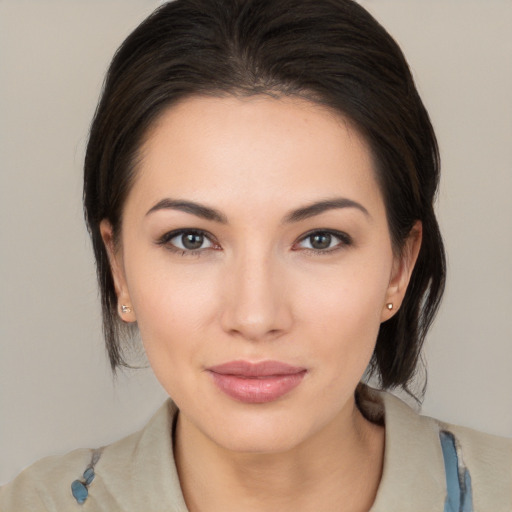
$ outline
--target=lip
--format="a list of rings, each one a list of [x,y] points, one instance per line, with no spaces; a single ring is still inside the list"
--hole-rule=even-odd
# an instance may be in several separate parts
[[[254,363],[243,361],[232,361],[223,364],[207,368],[212,377],[215,384],[220,390],[230,397],[238,401],[246,403],[265,403],[274,401],[289,393],[301,383],[307,371],[305,368],[293,366],[279,361],[265,361]]]

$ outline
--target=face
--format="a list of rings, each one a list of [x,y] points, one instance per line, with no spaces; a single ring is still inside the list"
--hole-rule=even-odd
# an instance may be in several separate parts
[[[179,407],[182,421],[213,442],[231,450],[255,452],[287,450],[309,439],[353,410],[353,393],[371,357],[381,322],[389,318],[402,301],[414,258],[394,257],[382,196],[375,178],[371,155],[363,138],[343,118],[305,100],[253,97],[248,99],[195,97],[165,111],[146,138],[136,180],[124,206],[120,249],[112,250],[110,225],[103,221],[101,229],[110,254],[120,304],[129,304],[133,311],[121,315],[124,321],[137,321],[148,359],[158,379]],[[385,306],[394,303],[393,312]]]

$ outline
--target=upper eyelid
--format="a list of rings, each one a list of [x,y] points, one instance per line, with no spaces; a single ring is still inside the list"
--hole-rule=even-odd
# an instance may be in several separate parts
[[[195,233],[203,235],[207,238],[212,242],[216,242],[216,238],[209,232],[202,229],[196,228],[181,228],[172,230],[165,233],[160,237],[159,237],[158,241],[168,241],[180,235],[187,233]]]
[[[316,228],[309,230],[300,237],[306,237],[316,233],[327,233],[340,236],[344,235],[348,236],[349,235],[345,233],[336,229],[328,228]]]
[[[320,233],[326,233],[336,237],[344,241],[352,241],[352,237],[347,233],[333,229],[329,229],[325,228],[323,229],[319,228],[321,229],[316,229],[309,231],[301,236],[296,240],[301,241],[315,234]]]

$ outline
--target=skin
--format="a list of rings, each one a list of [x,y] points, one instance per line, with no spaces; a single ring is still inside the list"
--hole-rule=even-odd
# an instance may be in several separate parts
[[[383,199],[376,181],[371,154],[365,141],[344,118],[303,99],[258,97],[244,98],[190,98],[167,110],[152,127],[143,145],[137,177],[124,207],[120,244],[113,248],[111,226],[104,220],[100,226],[110,257],[120,305],[129,305],[133,310],[120,315],[124,321],[138,323],[147,356],[158,379],[180,409],[175,438],[176,462],[185,499],[190,511],[313,510],[370,510],[381,478],[385,429],[366,421],[354,404],[354,391],[373,353],[380,323],[390,318],[400,307],[421,242],[421,225],[417,223],[399,257],[392,248]],[[248,404],[230,398],[214,385],[208,367],[235,360],[258,361],[277,360],[308,370],[299,387],[270,403]],[[191,201],[219,210],[227,222],[221,223],[169,207],[150,210],[166,198]],[[361,205],[330,209],[294,222],[282,222],[292,211],[316,202],[342,197]],[[182,236],[164,236],[175,229],[196,229],[207,233],[198,251],[184,249]],[[343,233],[319,249],[310,234],[328,230]]]

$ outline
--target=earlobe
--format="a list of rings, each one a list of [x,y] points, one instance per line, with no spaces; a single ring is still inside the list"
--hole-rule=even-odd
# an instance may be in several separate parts
[[[422,240],[422,223],[418,219],[413,226],[399,256],[396,256],[386,296],[382,314],[382,321],[388,320],[398,311],[405,295],[415,265],[420,251]]]
[[[122,257],[115,245],[112,226],[108,220],[104,219],[100,223],[100,231],[107,253],[111,270],[118,302],[118,313],[121,319],[125,322],[135,322],[136,320],[125,278]]]

